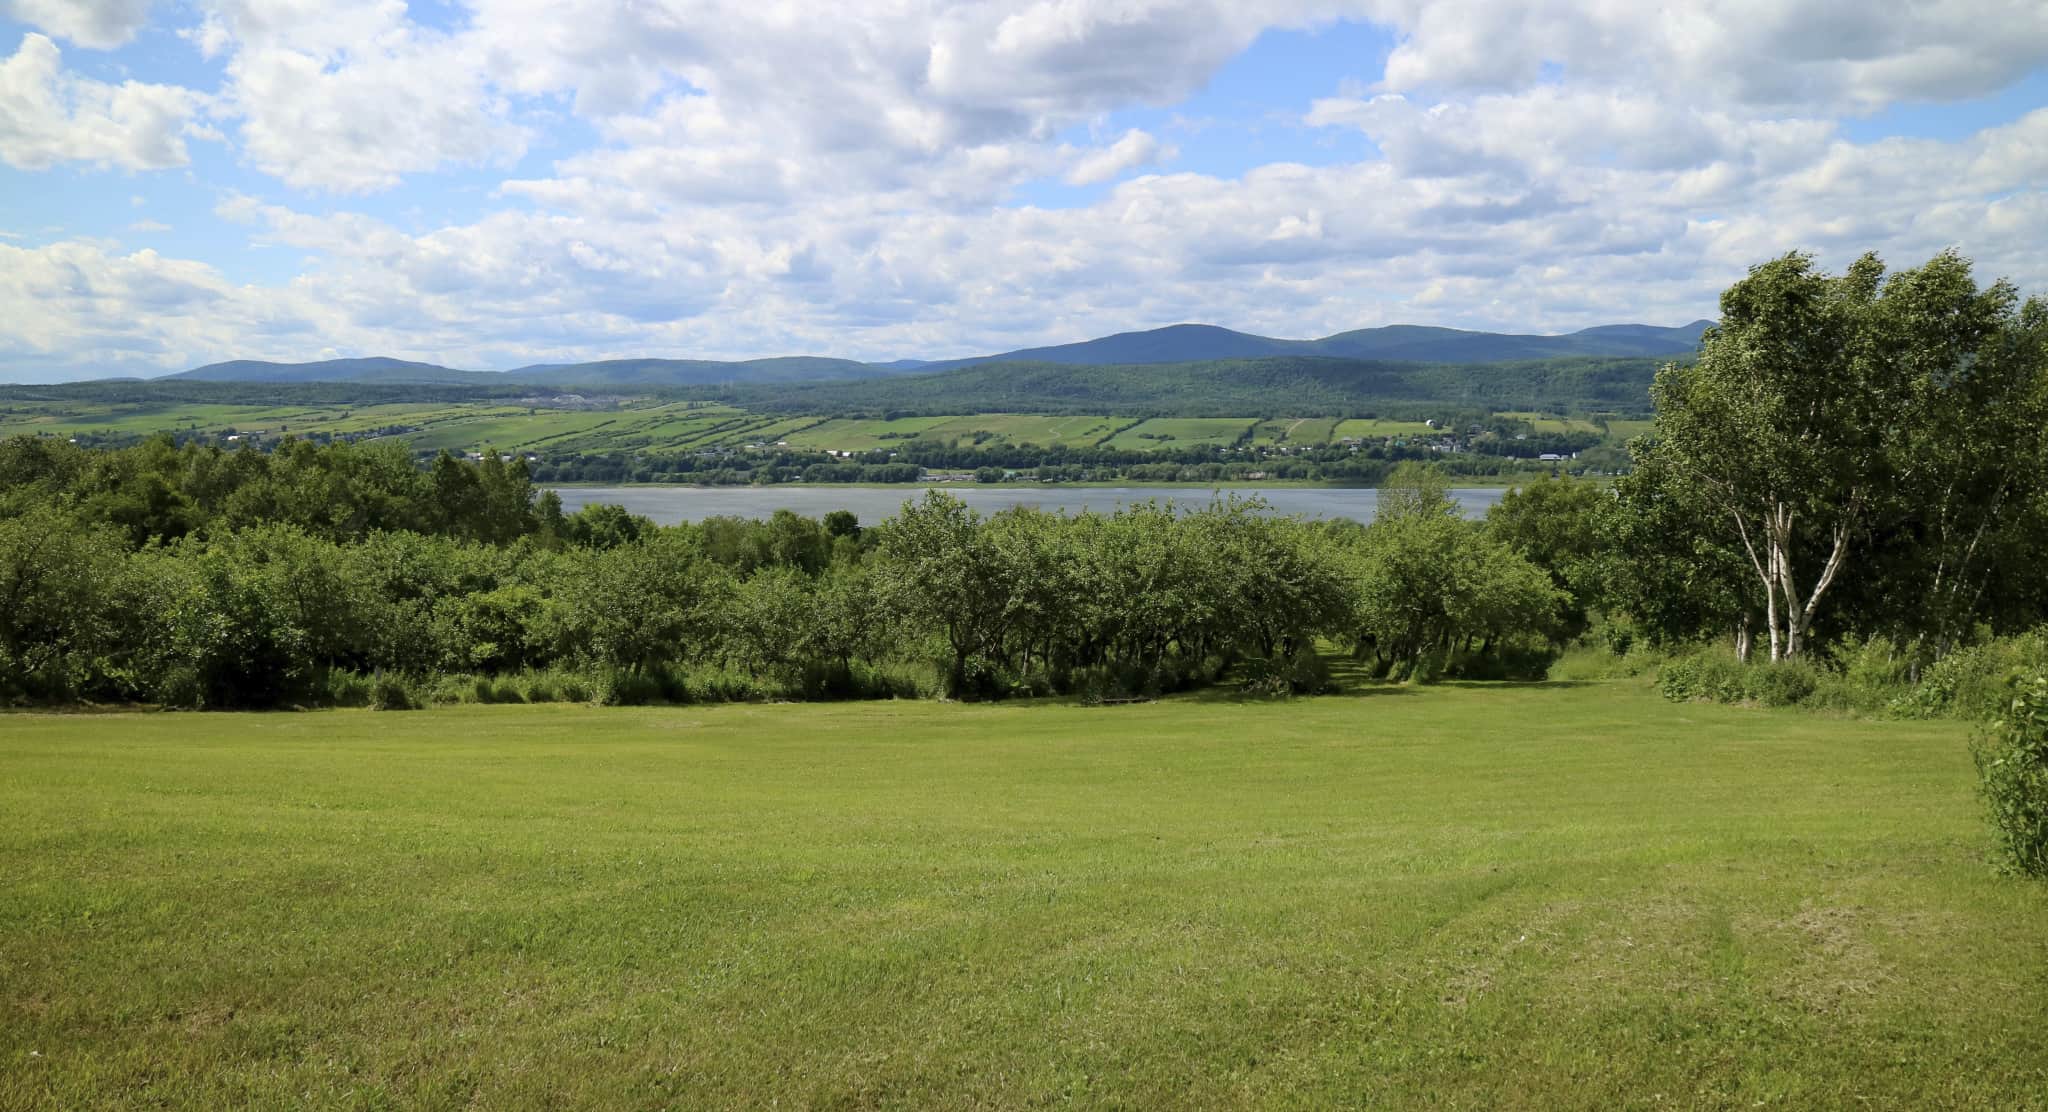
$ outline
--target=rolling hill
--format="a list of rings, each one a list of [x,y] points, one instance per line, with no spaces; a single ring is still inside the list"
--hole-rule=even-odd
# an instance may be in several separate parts
[[[212,364],[166,377],[171,380],[266,383],[363,383],[465,385],[692,386],[742,381],[758,383],[840,380],[901,372],[848,360],[814,357],[783,357],[730,362],[705,360],[628,359],[569,364],[534,365],[505,372],[465,371],[432,364],[377,357],[292,363],[239,360]]]
[[[1119,334],[1083,342],[931,363],[922,369],[930,371],[993,363],[1046,363],[1070,365],[1125,365],[1178,363],[1221,359],[1302,356],[1431,363],[1488,363],[1573,357],[1673,357],[1692,354],[1710,321],[1701,320],[1675,328],[1630,324],[1593,327],[1565,335],[1532,335],[1480,332],[1427,326],[1401,325],[1355,330],[1313,340],[1274,339],[1208,325],[1186,324]]]
[[[237,360],[211,364],[166,377],[173,380],[224,382],[285,383],[337,382],[449,384],[488,383],[502,379],[488,373],[457,370],[437,365],[380,357],[370,357],[295,363]]]
[[[827,381],[877,377],[903,371],[891,367],[835,358],[802,356],[733,361],[661,359],[622,359],[570,364],[532,365],[503,373],[506,379],[539,383],[614,386],[671,386],[712,385],[729,382],[772,383]]]
[[[1425,326],[1400,325],[1350,331],[1314,340],[1275,339],[1209,325],[1189,324],[1112,335],[1084,342],[938,362],[904,359],[879,364],[810,355],[737,361],[643,358],[526,366],[504,372],[481,372],[381,357],[286,363],[240,360],[212,364],[167,377],[176,380],[269,383],[356,383],[465,385],[532,384],[539,386],[644,388],[735,387],[874,381],[982,366],[1133,367],[1294,358],[1417,364],[1473,365],[1575,358],[1669,359],[1692,355],[1709,321],[1672,328],[1642,325],[1601,326],[1556,336],[1480,332]]]

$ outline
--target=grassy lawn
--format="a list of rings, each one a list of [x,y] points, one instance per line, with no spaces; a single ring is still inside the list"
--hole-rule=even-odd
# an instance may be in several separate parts
[[[905,703],[642,709],[471,707],[428,712],[0,717],[0,1107],[912,1105],[1238,1105],[2039,1107],[2048,1091],[2048,889],[1991,873],[1962,728],[1668,704],[1635,684],[1385,690],[1274,705],[1211,696],[1126,707]]]

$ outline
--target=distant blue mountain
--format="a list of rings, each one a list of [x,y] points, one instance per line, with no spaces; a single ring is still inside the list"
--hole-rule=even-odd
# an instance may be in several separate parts
[[[1445,364],[1476,364],[1572,357],[1671,357],[1693,354],[1709,322],[1703,320],[1675,328],[1630,324],[1594,327],[1563,335],[1504,334],[1402,324],[1351,331],[1313,340],[1287,340],[1254,335],[1210,325],[1188,324],[1117,334],[1082,342],[942,361],[903,359],[879,364],[810,356],[731,361],[645,358],[528,366],[505,372],[477,372],[381,357],[286,363],[239,360],[208,365],[169,377],[200,381],[464,384],[520,383],[619,387],[755,385],[856,380],[942,371],[989,363],[1029,363],[1080,366],[1127,366],[1295,356]]]
[[[412,362],[383,357],[367,357],[300,363],[283,363],[249,360],[237,360],[207,365],[167,377],[186,380],[281,383],[302,382],[370,382],[408,384],[485,383],[499,380],[489,373],[462,371],[426,363]]]
[[[734,361],[658,359],[624,359],[571,364],[534,365],[505,372],[505,376],[514,380],[552,383],[602,385],[716,385],[728,383],[765,384],[804,381],[829,381],[876,377],[898,372],[889,366],[825,357],[796,356]]]
[[[379,357],[292,363],[239,360],[212,364],[167,377],[182,380],[278,383],[311,382],[352,382],[402,384],[505,384],[623,386],[750,384],[828,381],[880,376],[914,368],[881,367],[848,360],[814,357],[785,357],[739,361],[627,359],[568,364],[533,365],[506,372],[465,371],[437,365]]]
[[[1632,324],[1601,326],[1556,336],[1491,333],[1425,326],[1396,325],[1345,332],[1314,340],[1289,340],[1259,336],[1208,325],[1185,324],[1144,331],[1121,333],[1093,340],[926,364],[923,371],[935,371],[993,362],[1027,362],[1075,365],[1129,365],[1299,355],[1412,362],[1472,364],[1579,356],[1614,357],[1653,357],[1692,354],[1710,321],[1702,320],[1674,328]]]

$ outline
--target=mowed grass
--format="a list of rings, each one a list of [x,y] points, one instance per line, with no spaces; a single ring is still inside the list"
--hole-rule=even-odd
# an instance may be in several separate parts
[[[492,706],[421,712],[0,716],[0,1107],[317,1107],[1094,1106],[2039,1107],[2048,1091],[2048,887],[1994,875],[1960,726],[1851,721],[1714,706],[1671,706],[1635,684],[1396,690],[1272,704],[1203,697],[1124,707],[906,703],[622,709]]]

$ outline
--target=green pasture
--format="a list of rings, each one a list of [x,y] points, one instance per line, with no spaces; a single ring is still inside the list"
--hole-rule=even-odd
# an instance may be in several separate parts
[[[1230,446],[1257,422],[1252,418],[1152,418],[1124,430],[1106,442],[1107,447],[1128,450],[1223,446]]]
[[[1014,444],[1030,443],[1043,447],[1062,445],[1070,447],[1086,447],[1098,444],[1122,426],[1132,423],[1128,418],[1079,415],[980,414],[952,418],[928,430],[926,436],[950,440],[956,444],[971,444],[976,433],[985,432],[994,434],[994,438]]]
[[[614,709],[477,705],[421,713],[0,715],[0,1107],[1175,1107],[2041,1107],[2048,1075],[2048,887],[1994,874],[1962,727],[1666,703],[1638,684],[1384,688],[1278,703],[1211,695],[1120,707],[912,702]]]
[[[928,429],[953,419],[945,416],[896,418],[892,420],[861,418],[834,418],[792,435],[788,439],[793,446],[815,449],[854,452],[895,448]]]
[[[1535,433],[1569,433],[1573,432],[1600,433],[1600,427],[1588,419],[1575,417],[1568,418],[1526,411],[1503,411],[1497,416],[1527,421]]]
[[[1427,435],[1435,432],[1424,421],[1406,421],[1377,418],[1354,418],[1338,422],[1331,436],[1338,440],[1349,438],[1368,440],[1405,436]]]
[[[584,411],[526,407],[499,402],[280,407],[180,404],[55,403],[26,401],[0,404],[0,437],[24,433],[74,436],[88,433],[138,437],[161,431],[220,432],[229,429],[339,435],[409,425],[402,439],[421,450],[473,451],[488,445],[502,450],[568,454],[622,451],[677,451],[786,441],[792,448],[864,451],[897,447],[916,437],[969,447],[982,432],[988,442],[1079,447],[1103,444],[1126,451],[1233,445],[1249,426],[1256,446],[1316,446],[1344,438],[1376,439],[1430,434],[1424,422],[1380,419],[1291,418],[1156,418],[1145,420],[1095,415],[990,414],[883,419],[759,414],[707,402],[638,402],[615,409]],[[1591,421],[1508,412],[1505,416],[1529,419],[1539,432],[1598,431]],[[1650,429],[1648,421],[1609,420],[1610,435],[1619,442]]]
[[[415,449],[463,451],[479,450],[486,446],[503,451],[527,451],[544,446],[551,440],[574,434],[587,434],[617,424],[620,414],[601,410],[591,411],[541,410],[531,412],[525,407],[479,406],[455,416],[432,420],[419,431],[404,436]]]
[[[962,447],[974,444],[977,434],[987,433],[982,442],[1079,447],[1096,445],[1122,425],[1131,423],[1128,419],[1094,416],[991,413],[978,415],[903,417],[888,420],[847,418],[831,418],[788,437],[793,446],[846,451],[862,451],[900,447],[912,439],[933,440]]]
[[[1262,441],[1269,431],[1275,434],[1275,442],[1288,446],[1313,447],[1327,444],[1340,420],[1335,418],[1319,417],[1287,418],[1262,423],[1255,432],[1255,441]]]
[[[244,428],[275,433],[282,424],[311,429],[334,414],[317,407],[280,407],[202,404],[9,402],[0,407],[0,436],[41,433],[66,437],[87,434],[142,437],[159,432]]]

